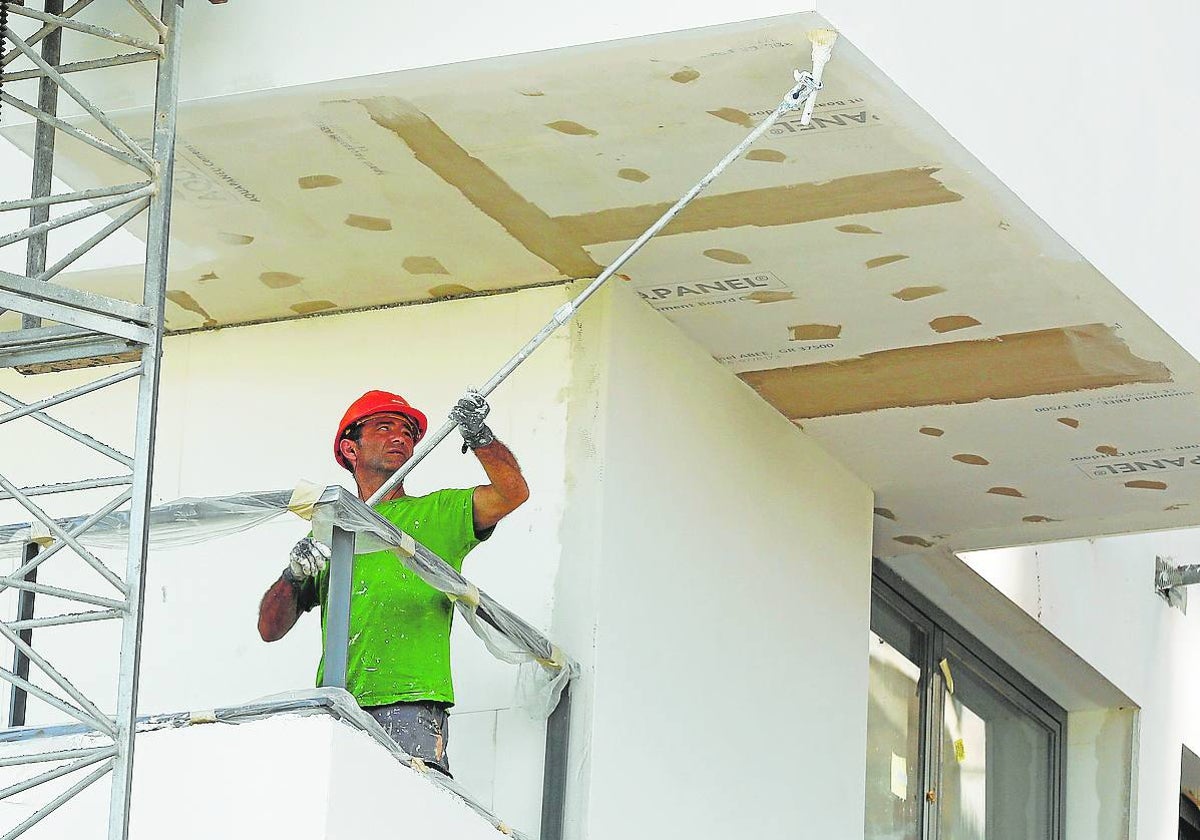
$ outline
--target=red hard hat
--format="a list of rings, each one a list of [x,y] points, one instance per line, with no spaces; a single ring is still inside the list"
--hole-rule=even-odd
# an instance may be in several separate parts
[[[428,422],[425,414],[414,408],[402,396],[384,391],[374,390],[366,393],[352,403],[342,417],[334,443],[334,455],[338,463],[347,470],[352,470],[351,466],[343,457],[340,451],[340,441],[351,426],[372,415],[383,413],[397,413],[408,417],[415,421],[418,427],[417,441],[426,433]]]

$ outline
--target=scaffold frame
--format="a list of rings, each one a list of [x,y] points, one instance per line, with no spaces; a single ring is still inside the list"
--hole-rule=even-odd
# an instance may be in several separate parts
[[[1,790],[0,799],[61,778],[72,782],[14,827],[1,827],[3,840],[19,836],[78,794],[111,772],[107,838],[125,840],[128,834],[135,738],[151,486],[161,359],[183,0],[162,0],[157,14],[141,0],[105,0],[113,5],[132,7],[148,32],[133,35],[77,18],[95,0],[79,0],[64,10],[62,0],[45,0],[41,9],[8,2],[8,19],[26,18],[42,25],[25,39],[6,26],[0,81],[0,103],[35,120],[32,181],[29,196],[0,202],[0,212],[29,211],[28,226],[0,238],[0,248],[26,242],[26,273],[0,272],[0,310],[21,313],[21,328],[0,331],[0,367],[30,372],[116,363],[131,365],[113,373],[105,369],[92,381],[30,404],[0,392],[0,400],[10,410],[0,415],[0,425],[27,417],[119,464],[123,471],[72,482],[21,487],[0,473],[0,498],[17,502],[46,530],[13,573],[0,577],[0,589],[20,590],[23,603],[15,621],[0,622],[0,634],[15,650],[13,671],[0,668],[0,676],[20,695],[21,715],[10,715],[10,725],[23,723],[25,696],[43,701],[112,741],[100,747],[38,752],[38,738],[29,739],[30,753],[5,758],[2,765],[45,764],[50,768]],[[31,644],[33,628],[113,620],[122,622],[114,716],[105,715],[99,703],[84,694]],[[94,247],[144,214],[146,226],[142,300],[120,300],[62,284],[62,272]],[[92,101],[68,76],[90,77],[112,67],[151,61],[156,63],[149,143],[138,143],[107,110]],[[132,453],[126,453],[46,413],[51,408],[131,379],[138,380]],[[126,183],[54,193],[55,141],[61,134],[77,140],[129,167],[131,174]],[[123,508],[131,518],[123,576],[79,543],[79,536],[106,516]],[[35,570],[61,553],[78,557],[109,584],[109,598],[37,583]],[[107,487],[119,488],[118,494],[70,530],[61,526],[33,498]],[[48,235],[102,213],[108,221],[48,267]],[[112,55],[63,64],[61,43],[64,30],[103,42]],[[35,618],[32,599],[38,593],[79,603],[86,611]],[[88,130],[57,114],[63,93],[96,124]],[[37,79],[37,104],[21,100],[2,86]],[[49,691],[28,677],[31,664],[57,688]],[[52,208],[79,205],[52,218]]]

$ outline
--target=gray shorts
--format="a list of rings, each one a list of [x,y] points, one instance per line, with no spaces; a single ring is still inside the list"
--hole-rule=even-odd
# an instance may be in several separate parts
[[[397,745],[411,756],[419,758],[428,766],[447,776],[451,776],[446,752],[448,744],[448,704],[431,701],[415,702],[404,702],[364,708],[382,727]]]

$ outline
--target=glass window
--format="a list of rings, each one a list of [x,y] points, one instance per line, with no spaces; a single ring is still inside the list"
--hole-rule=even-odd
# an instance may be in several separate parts
[[[941,775],[938,798],[941,835],[946,840],[1025,840],[1029,838],[1052,838],[1053,802],[1052,768],[1053,733],[955,656],[948,656],[946,667],[953,681],[954,692],[945,697],[942,725]]]
[[[920,663],[924,658],[924,638],[918,629],[907,622],[902,615],[885,604],[879,603],[874,606],[872,623],[881,632],[870,632],[869,664],[866,840],[919,840],[920,799],[921,795],[920,740],[922,669]]]
[[[884,579],[877,566],[869,641],[869,666],[866,840],[1060,840],[1059,795],[1065,713],[937,610],[897,579]]]

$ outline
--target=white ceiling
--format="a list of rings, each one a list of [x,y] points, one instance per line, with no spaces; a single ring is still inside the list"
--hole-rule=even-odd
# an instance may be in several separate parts
[[[848,43],[839,42],[813,129],[780,124],[627,267],[625,281],[877,490],[876,552],[884,556],[937,545],[957,550],[1200,523],[1200,506],[1192,507],[1200,477],[1200,366]],[[791,68],[807,56],[806,30],[824,23],[814,14],[206,100],[181,107],[174,211],[169,326],[174,329],[239,323],[547,283],[593,275],[731,147],[791,86]],[[65,145],[61,176],[75,184],[129,180],[91,150]],[[129,295],[137,277],[124,269],[72,274],[74,285]],[[7,136],[28,146],[28,132],[17,128]]]

